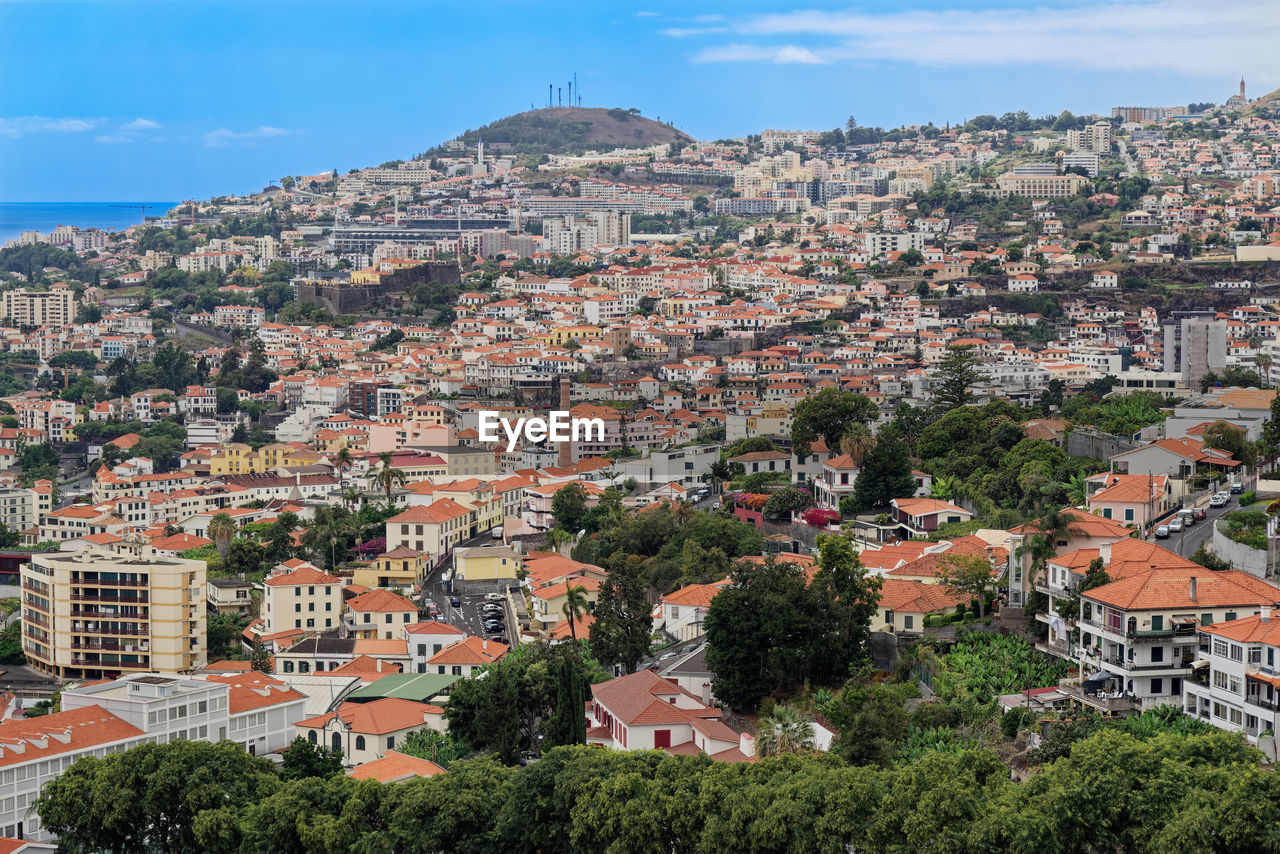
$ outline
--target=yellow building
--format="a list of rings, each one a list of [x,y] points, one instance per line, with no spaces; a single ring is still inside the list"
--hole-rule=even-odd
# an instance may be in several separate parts
[[[370,588],[411,588],[423,577],[427,564],[422,553],[410,548],[402,546],[376,557],[370,566],[356,569],[353,575],[353,583]]]
[[[96,679],[134,672],[189,672],[207,664],[206,615],[206,566],[203,561],[157,556],[148,544],[123,543],[114,551],[94,546],[80,551],[37,554],[19,570],[23,592],[22,630],[24,651],[31,665],[60,678]]]
[[[504,546],[483,546],[457,549],[455,556],[454,589],[470,593],[492,590],[503,590],[517,583],[522,574],[523,558],[511,548]]]
[[[246,444],[232,443],[213,451],[210,457],[210,476],[265,473],[282,467],[294,467],[314,465],[325,456],[316,450],[278,443],[264,446],[256,451]]]
[[[588,325],[580,325],[555,328],[540,336],[540,340],[544,340],[549,344],[557,346],[566,346],[571,340],[580,343],[598,342],[604,338],[604,332],[600,327]]]

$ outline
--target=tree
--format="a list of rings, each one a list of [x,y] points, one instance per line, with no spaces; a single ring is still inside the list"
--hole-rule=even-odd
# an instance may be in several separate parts
[[[589,611],[589,603],[586,588],[580,585],[571,585],[566,588],[564,603],[562,607],[562,612],[569,624],[572,640],[577,641],[576,625],[579,618]]]
[[[1058,608],[1059,615],[1067,619],[1076,620],[1080,618],[1081,613],[1081,595],[1091,589],[1111,583],[1112,579],[1106,571],[1101,557],[1092,560],[1086,569],[1085,576],[1075,588],[1071,594],[1059,603]]]
[[[226,659],[239,651],[241,634],[248,624],[247,618],[235,615],[212,613],[207,618],[207,641],[210,660]]]
[[[764,515],[769,519],[789,520],[793,514],[801,512],[815,506],[816,502],[812,494],[806,490],[799,487],[790,486],[776,491],[770,494],[763,511]]]
[[[892,499],[909,497],[914,494],[916,486],[910,461],[896,429],[890,424],[882,428],[875,446],[866,457],[855,481],[854,506],[859,513],[878,507],[886,507]]]
[[[761,717],[757,724],[757,753],[761,758],[765,758],[809,751],[814,748],[814,728],[793,705],[777,704],[769,714]]]
[[[936,380],[935,403],[943,409],[953,409],[967,405],[973,400],[972,387],[982,382],[987,378],[980,368],[980,358],[972,345],[950,346],[942,360],[934,370]]]
[[[600,587],[590,634],[590,644],[593,655],[604,664],[619,664],[626,673],[632,673],[650,648],[653,620],[640,559],[618,557],[609,564],[609,572]],[[700,548],[695,541],[687,541],[686,545]]]
[[[1202,433],[1203,446],[1226,452],[1233,458],[1251,468],[1256,461],[1258,454],[1257,446],[1248,440],[1245,431],[1226,421],[1218,420],[1205,427]]]
[[[208,525],[207,532],[209,536],[215,543],[220,557],[225,561],[230,551],[232,541],[237,532],[237,525],[230,515],[224,512],[219,512],[213,516]]]
[[[250,659],[251,669],[264,673],[272,673],[272,660],[261,640],[255,636],[250,649]]]
[[[864,674],[860,674],[847,683],[828,706],[826,716],[838,729],[840,734],[832,747],[833,752],[852,764],[888,766],[896,754],[909,726],[909,720],[904,704],[907,699],[918,696],[919,692],[914,683],[890,684],[871,680]]]
[[[196,819],[202,812],[214,810],[236,811],[267,797],[280,788],[279,779],[270,762],[250,755],[236,743],[179,740],[161,744],[145,744],[123,752],[81,759],[45,784],[35,806],[45,830],[57,835],[60,847],[69,851],[86,852],[194,851],[207,850],[196,840]]]
[[[572,535],[581,530],[587,514],[587,493],[585,488],[579,481],[571,481],[557,491],[552,499],[552,515],[558,525],[563,528]]]
[[[985,602],[987,594],[993,582],[991,562],[983,555],[977,554],[944,554],[940,561],[940,569],[938,573],[939,583],[944,585],[948,591],[956,595],[966,595],[974,597],[978,601],[980,619],[985,616]]]
[[[855,467],[860,467],[867,456],[875,445],[875,438],[869,427],[864,424],[852,424],[841,438],[839,448],[840,452],[849,456]]]
[[[874,403],[864,395],[854,393],[843,389],[833,387],[825,389],[799,402],[795,407],[792,425],[792,440],[796,453],[807,454],[812,443],[821,438],[828,448],[833,450],[839,447],[839,440],[852,424],[866,424],[875,419],[877,411]]]
[[[589,685],[587,675],[579,665],[569,657],[561,657],[556,666],[558,680],[554,714],[547,726],[546,739],[548,747],[586,744],[586,721],[584,711]]]
[[[374,480],[375,486],[382,488],[385,492],[388,508],[393,505],[392,493],[395,486],[403,486],[406,482],[406,476],[403,470],[392,467],[392,452],[383,452],[378,455],[382,465],[375,475]]]
[[[281,775],[286,779],[297,779],[309,777],[331,777],[341,774],[343,770],[342,751],[312,743],[302,736],[296,736],[284,753],[281,768]]]
[[[402,753],[431,761],[447,769],[451,763],[466,756],[468,752],[466,746],[449,735],[429,729],[425,729],[410,734],[397,750]]]

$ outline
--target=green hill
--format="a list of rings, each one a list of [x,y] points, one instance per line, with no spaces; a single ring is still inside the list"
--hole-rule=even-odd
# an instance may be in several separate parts
[[[467,131],[455,139],[472,150],[481,139],[487,144],[498,143],[493,153],[504,150],[528,154],[563,154],[620,147],[643,147],[680,140],[689,142],[692,138],[669,125],[642,116],[637,112],[616,108],[544,108],[508,116],[477,129]],[[427,154],[437,154],[449,149],[447,144]]]

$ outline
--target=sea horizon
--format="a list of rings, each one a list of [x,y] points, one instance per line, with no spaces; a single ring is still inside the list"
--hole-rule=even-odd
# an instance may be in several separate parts
[[[105,230],[121,230],[143,222],[143,215],[160,216],[179,203],[172,201],[81,201],[77,202],[0,202],[0,246],[28,231],[38,231],[47,235],[59,225],[72,225],[84,228],[97,228]],[[145,211],[139,208],[146,205]]]

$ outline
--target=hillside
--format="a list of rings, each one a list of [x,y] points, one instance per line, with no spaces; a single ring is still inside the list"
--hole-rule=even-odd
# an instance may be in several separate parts
[[[590,108],[543,108],[506,117],[474,130],[469,130],[456,138],[472,149],[481,140],[487,143],[509,144],[515,153],[560,154],[619,147],[642,147],[679,140],[690,141],[690,137],[671,126],[622,109]]]

